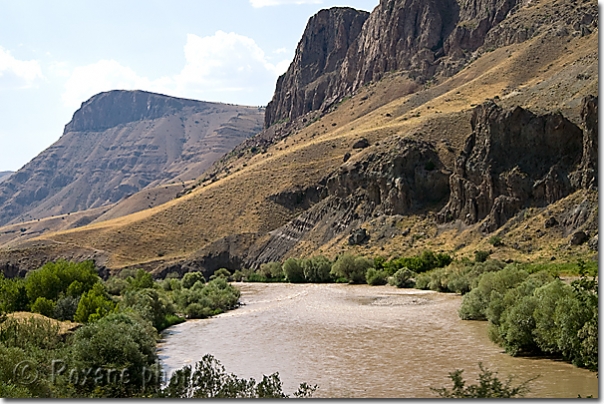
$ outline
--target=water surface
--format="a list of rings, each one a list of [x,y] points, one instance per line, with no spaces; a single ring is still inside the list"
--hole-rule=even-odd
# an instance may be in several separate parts
[[[430,387],[451,387],[448,373],[456,369],[465,369],[464,377],[474,383],[479,371],[477,362],[483,362],[489,369],[498,371],[503,380],[511,373],[520,381],[539,376],[530,386],[531,391],[526,397],[571,397],[599,394],[596,374],[560,361],[510,357],[488,339],[486,322],[461,321],[456,313],[462,300],[459,296],[412,289],[398,289],[390,286],[374,287],[365,285],[323,284],[282,284],[238,283],[243,307],[210,319],[188,321],[165,330],[165,339],[159,346],[162,365],[169,372],[194,363],[207,353],[211,354],[223,364],[228,372],[247,378],[261,379],[263,374],[279,373],[286,393],[293,393],[301,381],[320,385],[314,397],[361,397],[392,398],[435,397]]]

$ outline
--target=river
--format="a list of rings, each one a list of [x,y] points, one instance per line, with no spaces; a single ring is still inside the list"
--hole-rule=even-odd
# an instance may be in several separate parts
[[[242,377],[261,380],[263,374],[279,372],[285,393],[291,394],[300,382],[319,385],[314,397],[350,398],[407,398],[436,397],[429,387],[452,386],[447,374],[456,369],[465,369],[463,378],[475,384],[479,361],[503,379],[513,373],[516,382],[539,376],[531,382],[528,397],[570,397],[598,395],[598,380],[595,373],[559,361],[529,358],[515,358],[506,354],[488,339],[486,322],[462,321],[456,314],[461,302],[461,296],[411,289],[399,289],[389,286],[372,287],[367,285],[238,283],[243,307],[210,319],[188,321],[167,329],[159,346],[160,362],[168,373],[187,364],[195,364],[206,352],[218,359],[228,371]]]

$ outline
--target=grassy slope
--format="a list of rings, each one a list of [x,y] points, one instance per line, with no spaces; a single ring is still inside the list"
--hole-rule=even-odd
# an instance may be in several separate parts
[[[188,195],[159,206],[130,215],[80,228],[43,236],[43,238],[103,250],[110,254],[109,267],[118,267],[156,260],[162,254],[164,259],[184,257],[222,237],[237,233],[267,232],[287,222],[295,214],[267,199],[270,195],[295,186],[312,185],[328,173],[338,168],[345,153],[371,153],[372,146],[360,152],[351,149],[352,143],[363,135],[373,144],[395,134],[419,136],[435,142],[444,162],[451,168],[455,157],[470,131],[469,120],[471,106],[499,95],[503,105],[520,105],[536,109],[555,109],[575,105],[582,94],[597,94],[597,31],[587,37],[565,37],[571,40],[564,47],[538,36],[527,42],[506,47],[484,54],[452,78],[437,85],[408,96],[396,96],[409,82],[395,73],[378,82],[362,88],[358,94],[342,103],[336,110],[273,146],[265,153],[232,161],[230,173],[216,182],[204,184]],[[427,237],[410,246],[401,236],[370,246],[367,253],[380,253],[386,256],[417,250],[429,246],[450,251],[463,242],[468,246],[459,253],[469,253],[486,242],[472,229],[438,229],[432,225],[429,216],[408,217],[396,225],[402,228],[414,225],[413,234],[424,228],[426,233],[441,231],[439,237]],[[343,240],[335,240],[320,250],[331,256],[344,248]],[[582,71],[593,71],[595,79],[579,81],[568,79]],[[447,139],[455,150],[455,154],[446,150],[441,139]],[[535,8],[546,7],[552,2],[545,1]],[[567,110],[570,115],[577,116],[576,108]],[[546,243],[544,239],[537,239],[535,244]]]

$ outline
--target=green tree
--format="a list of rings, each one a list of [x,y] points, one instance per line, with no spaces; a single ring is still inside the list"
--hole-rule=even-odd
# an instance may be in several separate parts
[[[66,294],[72,296],[83,293],[91,289],[100,279],[96,272],[93,261],[86,261],[78,263],[70,262],[63,260],[59,260],[55,262],[49,262],[39,269],[34,271],[29,272],[25,278],[25,286],[28,298],[30,302],[34,302],[39,297],[44,297],[50,300],[57,301],[61,294]]]
[[[305,281],[304,270],[301,264],[300,260],[293,258],[288,258],[283,264],[283,271],[285,275],[287,281],[294,283],[304,283]]]
[[[205,282],[205,278],[201,272],[196,271],[194,272],[189,272],[184,275],[181,282],[182,287],[188,289],[192,287],[195,283],[199,281],[203,283]]]
[[[377,271],[375,268],[368,268],[365,275],[366,281],[369,285],[375,286],[380,285],[385,285],[388,281],[388,275],[385,271],[381,270]]]
[[[149,288],[153,288],[154,284],[153,278],[151,274],[142,269],[138,269],[134,277],[130,276],[126,280],[129,285],[127,289],[132,290],[137,290]]]
[[[56,303],[44,297],[38,297],[35,302],[31,306],[31,310],[32,312],[41,314],[48,317],[53,317],[55,309]]]
[[[307,282],[316,283],[323,283],[328,282],[332,279],[330,274],[332,263],[326,257],[322,256],[316,256],[308,259],[302,260],[302,265],[304,276]]]
[[[110,297],[101,283],[96,283],[93,288],[81,296],[74,318],[76,322],[86,323],[96,321],[114,311],[116,305]]]
[[[373,266],[373,262],[363,257],[356,257],[348,253],[344,253],[338,257],[332,266],[331,272],[333,276],[337,278],[341,277],[347,279],[352,283],[366,283],[366,278],[365,278],[367,270]]]

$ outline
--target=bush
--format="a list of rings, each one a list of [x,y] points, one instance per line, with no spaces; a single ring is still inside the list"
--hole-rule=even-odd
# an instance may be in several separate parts
[[[242,282],[244,278],[244,274],[241,270],[237,270],[233,273],[232,277],[233,281],[238,282]]]
[[[365,275],[368,269],[372,267],[373,262],[363,257],[356,257],[348,253],[346,253],[339,256],[332,266],[331,273],[334,277],[339,278],[339,277],[346,278],[351,283],[365,283],[366,281]]]
[[[246,380],[238,378],[235,374],[227,374],[220,362],[210,355],[205,355],[200,361],[196,363],[194,369],[189,365],[175,372],[166,386],[158,396],[165,398],[289,398],[282,392],[282,383],[277,372],[268,376],[264,375],[262,380],[259,384],[253,379]],[[303,382],[293,396],[299,398],[311,398],[317,386],[312,387]]]
[[[153,288],[154,284],[153,278],[151,274],[142,269],[138,269],[136,272],[134,277],[130,276],[125,279],[129,283],[128,290],[139,290],[149,288]]]
[[[81,378],[75,387],[81,392],[112,397],[126,397],[139,394],[144,391],[148,394],[153,392],[153,378],[146,379],[157,360],[154,337],[141,322],[124,313],[115,313],[107,316],[94,323],[86,325],[75,332],[73,342],[73,362],[78,369],[118,369],[113,378],[105,377],[100,378],[90,377],[86,379]],[[121,369],[127,369],[128,383],[122,383],[119,377]]]
[[[453,383],[453,388],[450,390],[446,388],[435,389],[434,387],[430,389],[437,393],[439,397],[444,398],[507,398],[522,397],[529,392],[528,384],[537,378],[530,379],[515,387],[512,386],[512,376],[504,383],[495,376],[497,372],[492,372],[483,367],[482,363],[478,363],[481,371],[479,375],[479,384],[475,384],[467,386],[463,378],[463,370],[457,370],[449,374],[449,376]]]
[[[369,268],[366,273],[366,280],[368,284],[373,286],[384,285],[387,283],[388,276],[386,272],[382,270],[379,271],[373,268]]]
[[[228,269],[224,268],[219,268],[221,269],[216,270],[213,275],[210,276],[210,280],[213,280],[221,277],[225,279],[228,279],[231,275],[230,271]]]
[[[197,272],[189,272],[184,275],[182,279],[181,284],[183,288],[188,289],[192,287],[197,281],[204,282],[205,282],[205,278],[201,272],[195,271]]]
[[[490,253],[486,251],[478,250],[474,252],[475,260],[475,262],[479,263],[480,262],[485,262],[488,258],[490,255]]]
[[[82,295],[79,302],[74,318],[76,322],[86,323],[96,321],[114,311],[116,305],[111,299],[101,283],[96,283],[92,289]]]
[[[63,321],[68,320],[73,321],[79,303],[80,297],[75,297],[67,296],[58,300],[54,309],[54,313],[53,318]]]
[[[518,266],[512,264],[497,272],[489,272],[482,274],[479,278],[477,286],[464,296],[459,312],[461,318],[465,320],[486,320],[488,316],[486,312],[493,292],[496,292],[503,297],[507,290],[512,288],[524,281],[529,276],[527,272],[517,267]]]
[[[156,290],[147,288],[147,289],[127,291],[119,305],[120,309],[130,308],[139,313],[142,318],[150,322],[158,332],[174,324],[174,321],[179,322],[185,319],[179,319],[175,314],[175,309],[171,300]]]
[[[282,268],[285,275],[286,280],[292,283],[304,283],[305,281],[304,271],[302,266],[300,260],[293,258],[288,258],[283,264]]]
[[[282,281],[284,279],[284,275],[281,263],[279,262],[270,262],[268,263],[261,264],[260,268],[258,272],[265,277],[270,279]]]
[[[224,277],[219,277],[205,284],[199,282],[189,289],[183,289],[175,292],[174,299],[179,309],[186,314],[188,318],[203,318],[218,314],[236,307],[240,294],[239,290],[228,283]]]
[[[38,297],[35,302],[31,306],[31,310],[32,312],[41,314],[48,317],[53,317],[56,304],[51,300],[44,297]]]
[[[502,238],[499,236],[494,235],[489,238],[488,242],[495,247],[498,247],[503,245]]]
[[[407,268],[400,268],[390,279],[390,284],[399,288],[404,288],[413,287],[414,283],[412,279],[417,275],[416,273]]]
[[[35,302],[38,297],[43,297],[50,300],[56,301],[63,294],[74,296],[85,292],[91,289],[100,279],[97,274],[92,261],[87,261],[79,263],[75,263],[62,260],[48,263],[39,269],[28,273],[25,279],[25,287],[27,292],[27,296],[30,302]]]
[[[25,286],[25,281],[21,278],[6,279],[2,273],[0,273],[0,313],[5,312],[26,311],[29,303]]]
[[[330,275],[332,264],[326,257],[322,256],[317,256],[308,259],[302,260],[301,265],[303,270],[305,281],[312,283],[323,283],[331,281],[331,275]]]
[[[397,270],[405,267],[419,274],[420,273],[428,271],[435,268],[441,268],[447,266],[452,262],[452,258],[448,254],[442,253],[436,254],[429,250],[425,250],[420,256],[405,257],[397,258],[385,263],[384,266],[389,275],[393,275]]]
[[[426,274],[418,274],[415,279],[415,288],[423,290],[427,290],[430,282],[430,275]]]
[[[120,295],[129,287],[130,283],[126,280],[115,276],[110,276],[104,283],[106,289],[109,294],[116,296]]]

